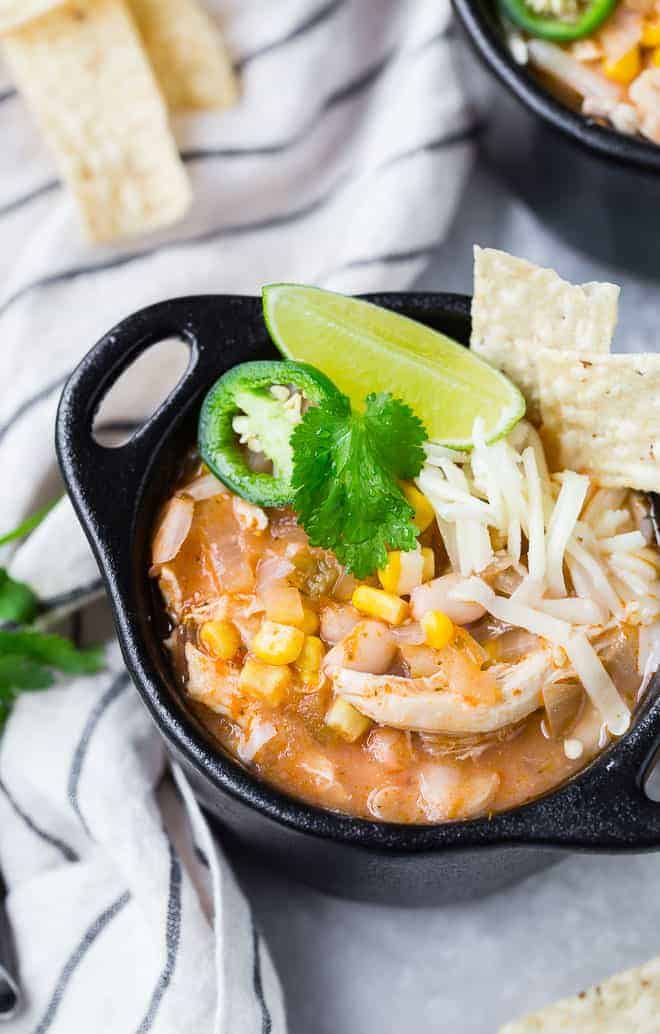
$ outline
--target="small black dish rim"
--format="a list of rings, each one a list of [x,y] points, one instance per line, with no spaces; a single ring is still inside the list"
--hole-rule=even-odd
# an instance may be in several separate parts
[[[660,174],[660,146],[638,137],[629,136],[572,110],[557,99],[520,65],[516,63],[503,38],[489,18],[485,9],[488,0],[452,0],[452,4],[472,45],[488,67],[524,106],[532,110],[538,117],[571,139],[582,148],[618,165]]]
[[[156,507],[144,514],[144,495],[170,441],[223,369],[264,353],[265,341],[259,301],[253,297],[212,295],[176,299],[151,306],[122,321],[99,341],[67,380],[57,415],[56,449],[68,492],[100,567],[111,602],[123,658],[141,697],[170,748],[206,777],[216,790],[254,809],[277,823],[302,833],[378,852],[408,854],[520,845],[590,850],[660,849],[660,808],[647,799],[642,784],[660,742],[660,701],[649,691],[631,730],[567,783],[527,804],[486,818],[432,825],[389,824],[331,812],[290,797],[256,778],[219,747],[183,704],[169,671],[170,691],[166,693],[167,666],[149,614],[142,613],[146,579],[145,552],[136,549],[136,528],[142,516],[151,528]],[[191,361],[180,382],[146,424],[120,450],[97,446],[92,437],[93,418],[101,400],[122,372],[151,345],[176,335],[191,345]],[[470,300],[467,296],[429,293],[388,293],[363,297],[435,326],[456,320],[463,327],[459,337],[468,338]],[[217,347],[220,331],[229,355],[235,345],[237,357],[222,364]],[[106,488],[110,480],[116,489],[110,499]]]

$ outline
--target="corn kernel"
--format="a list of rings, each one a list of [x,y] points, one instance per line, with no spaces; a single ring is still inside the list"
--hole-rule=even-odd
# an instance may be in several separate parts
[[[370,719],[363,715],[354,707],[340,697],[336,697],[325,717],[325,724],[348,742],[354,742],[366,732],[372,724]]]
[[[641,70],[641,60],[640,51],[638,46],[634,46],[615,61],[603,61],[603,71],[607,78],[615,82],[626,85],[632,82],[639,74]]]
[[[454,625],[450,618],[440,610],[428,611],[422,618],[421,622],[425,635],[426,643],[430,646],[436,649],[442,649],[446,647],[454,636]]]
[[[262,594],[262,599],[266,612],[267,619],[274,622],[299,627],[303,627],[304,617],[304,610],[301,595],[298,589],[293,587],[277,585],[265,590]]]
[[[424,547],[422,550],[423,563],[422,576],[423,583],[433,579],[435,575],[435,555],[433,549],[429,547]]]
[[[210,620],[203,624],[200,631],[200,640],[204,646],[213,657],[223,660],[231,660],[239,650],[241,643],[240,635],[236,627],[231,622],[222,620]]]
[[[404,481],[401,485],[402,490],[408,502],[415,511],[413,522],[420,532],[425,531],[430,525],[434,519],[435,515],[432,505],[424,494],[418,490],[414,484]]]
[[[239,688],[250,696],[254,696],[274,707],[282,703],[292,680],[292,673],[290,668],[281,665],[275,666],[263,662],[257,659],[249,657],[244,665],[239,678]]]
[[[321,639],[313,635],[307,635],[305,639],[303,647],[295,663],[296,667],[304,677],[315,677],[320,670],[322,661],[325,653],[325,648]]]
[[[401,551],[392,551],[388,553],[388,558],[386,566],[378,571],[378,577],[384,590],[390,593],[397,594],[401,571]]]
[[[310,606],[303,602],[303,620],[300,626],[306,636],[314,636],[319,628],[319,615]]]
[[[651,66],[656,67],[660,67],[660,45],[652,51],[650,62]]]
[[[408,615],[408,605],[397,596],[379,589],[364,585],[360,585],[354,592],[352,598],[352,604],[356,609],[365,614],[388,622],[393,625],[400,625]]]
[[[660,46],[660,20],[644,20],[642,30],[641,42],[644,47],[655,47]]]
[[[304,633],[299,629],[265,619],[262,623],[252,643],[252,652],[261,660],[268,664],[277,665],[285,665],[295,661],[301,653],[305,638]]]

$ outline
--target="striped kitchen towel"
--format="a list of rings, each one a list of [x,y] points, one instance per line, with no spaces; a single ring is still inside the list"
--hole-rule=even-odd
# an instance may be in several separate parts
[[[446,235],[469,169],[476,123],[456,83],[447,0],[208,0],[221,21],[241,75],[240,105],[221,115],[208,113],[177,119],[176,133],[196,197],[185,222],[132,244],[92,248],[82,240],[72,206],[24,106],[8,78],[0,79],[0,285],[0,530],[10,528],[58,490],[52,430],[59,394],[66,377],[97,338],[127,313],[168,296],[210,292],[256,292],[264,281],[299,280],[351,292],[409,286]],[[286,1030],[278,978],[235,879],[180,772],[166,778],[163,748],[123,669],[116,645],[109,645],[105,673],[20,699],[0,744],[0,866],[9,889],[7,904],[16,939],[26,1006],[10,1027],[15,1034],[131,1034],[269,1034]],[[32,583],[43,602],[42,622],[55,622],[102,594],[98,572],[66,499],[5,562],[15,577]],[[180,359],[174,357],[132,381],[132,390],[105,414],[110,430],[129,428],[144,418]]]

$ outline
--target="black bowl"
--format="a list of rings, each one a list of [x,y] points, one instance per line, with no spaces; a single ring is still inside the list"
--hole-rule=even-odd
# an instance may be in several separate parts
[[[571,109],[541,84],[527,68],[516,63],[511,54],[496,20],[493,0],[452,0],[453,6],[475,49],[502,83],[518,98],[520,102],[548,124],[567,136],[580,146],[602,157],[618,163],[660,174],[660,147],[642,138],[625,134],[603,125]]]
[[[358,899],[421,904],[462,899],[487,892],[541,868],[567,849],[612,851],[660,848],[660,810],[644,794],[642,783],[658,743],[660,707],[650,692],[630,732],[561,789],[520,808],[486,819],[432,826],[395,825],[348,817],[307,805],[259,781],[220,748],[186,707],[160,641],[158,611],[147,576],[149,536],[156,510],[171,484],[186,448],[193,442],[200,399],[218,376],[238,362],[275,354],[264,327],[259,299],[246,297],[206,296],[167,301],[144,310],[121,322],[95,346],[66,383],[59,409],[56,435],[58,455],[70,496],[104,576],[126,665],[171,754],[184,768],[203,807],[221,823],[225,835],[263,854],[290,873],[323,890]],[[122,372],[151,345],[175,335],[190,344],[191,362],[181,381],[145,426],[123,447],[111,449],[97,445],[92,434],[93,417],[106,393]],[[370,299],[447,333],[466,345],[469,339],[469,298],[462,296],[434,294],[384,294]]]
[[[628,272],[655,280],[660,259],[660,147],[600,125],[565,106],[526,70],[515,63],[493,18],[493,0],[452,0],[457,16],[457,69],[465,94],[477,112],[482,129],[478,139],[480,171],[505,185],[505,192],[522,199],[533,216],[578,252],[587,254],[606,267],[598,272],[621,281]]]

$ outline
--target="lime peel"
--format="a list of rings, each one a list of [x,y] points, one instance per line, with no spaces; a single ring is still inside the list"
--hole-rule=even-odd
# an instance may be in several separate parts
[[[483,419],[485,441],[489,444],[505,436],[525,414],[525,401],[519,390],[504,374],[449,337],[417,321],[364,300],[305,285],[271,284],[263,288],[264,319],[274,344],[285,357],[312,364],[325,373],[359,410],[368,392],[388,391],[407,402],[426,427],[431,440],[459,450],[471,449],[474,420]]]

